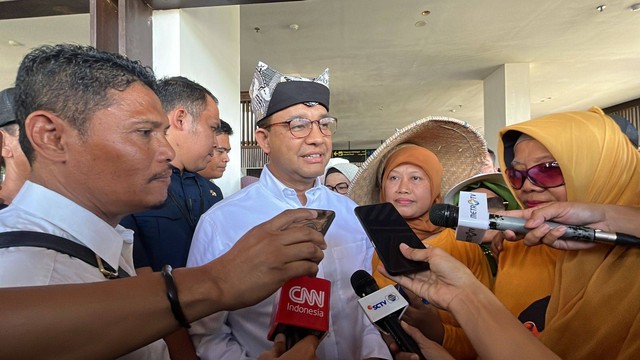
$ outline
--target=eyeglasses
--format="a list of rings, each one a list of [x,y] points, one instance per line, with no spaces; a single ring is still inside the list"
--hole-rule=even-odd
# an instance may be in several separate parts
[[[337,118],[333,117],[326,117],[318,120],[312,120],[304,118],[296,118],[282,122],[274,123],[263,126],[262,129],[267,129],[275,125],[287,125],[292,135],[297,138],[302,138],[308,136],[311,132],[313,124],[316,122],[321,132],[324,136],[330,136],[336,132],[337,128]]]
[[[526,179],[527,179],[533,184],[542,188],[552,188],[564,185],[564,180],[562,172],[558,163],[556,161],[552,162],[548,162],[535,165],[524,171],[511,168],[506,170],[506,173],[509,181],[513,188],[517,190],[521,189]]]
[[[328,185],[324,185],[331,190],[341,194],[346,194],[348,190],[349,186],[346,182],[343,182],[339,183],[334,186]]]

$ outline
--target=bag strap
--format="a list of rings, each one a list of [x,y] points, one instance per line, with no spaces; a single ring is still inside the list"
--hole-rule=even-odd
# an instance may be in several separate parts
[[[91,250],[84,246],[65,238],[58,236],[46,233],[30,231],[13,231],[0,233],[0,248],[17,247],[38,247],[52,250],[69,255],[97,268],[107,279],[123,278],[131,276],[119,266],[117,272],[107,263]]]

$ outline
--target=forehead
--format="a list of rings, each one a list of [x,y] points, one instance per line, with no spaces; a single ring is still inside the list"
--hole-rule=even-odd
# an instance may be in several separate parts
[[[204,119],[205,121],[209,121],[214,123],[218,125],[220,124],[219,111],[218,105],[215,102],[211,97],[207,95],[206,100],[205,106],[200,115],[199,119]]]
[[[326,108],[319,104],[312,106],[308,106],[304,104],[297,104],[290,107],[284,109],[272,115],[273,122],[277,122],[287,120],[291,118],[299,117],[312,119],[312,120],[328,114]]]
[[[514,150],[514,158],[513,163],[521,163],[538,162],[548,160],[552,160],[553,156],[545,146],[539,141],[534,139],[530,139],[521,142],[515,145]]]
[[[224,147],[228,148],[229,147],[230,139],[229,135],[225,133],[224,133],[216,135],[216,136],[219,148],[220,147]]]
[[[104,109],[98,111],[95,115],[106,112],[115,118],[146,119],[151,119],[155,120],[168,121],[166,115],[162,109],[161,101],[154,92],[144,84],[138,82],[132,84],[123,91],[115,90],[109,90],[108,95],[110,98],[110,104]]]
[[[424,170],[420,167],[414,164],[408,163],[402,163],[391,170],[390,172],[402,172],[417,173],[426,174]]]

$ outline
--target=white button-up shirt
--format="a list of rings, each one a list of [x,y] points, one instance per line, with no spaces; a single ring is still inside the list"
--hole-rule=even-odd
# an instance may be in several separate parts
[[[121,226],[113,227],[92,213],[65,197],[40,185],[27,181],[9,206],[0,211],[0,232],[17,231],[34,231],[56,235],[70,240],[89,248],[115,269],[121,268],[131,275],[135,275],[132,257],[133,232]],[[0,287],[10,287],[107,281],[97,268],[71,256],[49,249],[25,246],[0,249]],[[127,355],[122,359],[169,359],[164,341],[160,340]]]
[[[187,263],[188,267],[203,265],[224,254],[251,228],[270,219],[285,210],[303,207],[334,210],[336,216],[325,237],[328,247],[319,268],[317,276],[331,281],[330,320],[329,331],[318,347],[317,355],[321,359],[339,359],[344,360],[374,357],[391,359],[390,354],[378,331],[367,319],[357,302],[358,298],[350,284],[350,277],[357,269],[365,269],[370,272],[373,248],[353,212],[356,204],[345,196],[334,192],[316,182],[314,187],[306,191],[307,204],[302,206],[294,189],[288,188],[273,176],[265,166],[259,181],[216,204],[200,218],[192,243]],[[267,337],[274,299],[273,295],[257,305],[230,312],[219,313],[196,322],[191,330],[200,359],[255,359],[262,352],[271,348],[272,344]]]

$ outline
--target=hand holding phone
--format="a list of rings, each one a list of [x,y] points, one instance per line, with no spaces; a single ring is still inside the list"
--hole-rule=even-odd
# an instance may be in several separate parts
[[[413,248],[424,249],[425,247],[421,240],[418,238],[401,215],[390,202],[356,207],[354,211],[356,215],[374,246],[377,253],[387,272],[391,275],[398,275],[429,270],[429,265],[425,262],[409,260],[403,256],[399,249],[399,244],[404,243]]]
[[[335,212],[331,210],[319,209],[308,209],[316,211],[318,215],[315,219],[311,219],[298,222],[292,224],[288,227],[307,226],[315,230],[321,232],[324,236],[329,228],[335,217]]]

